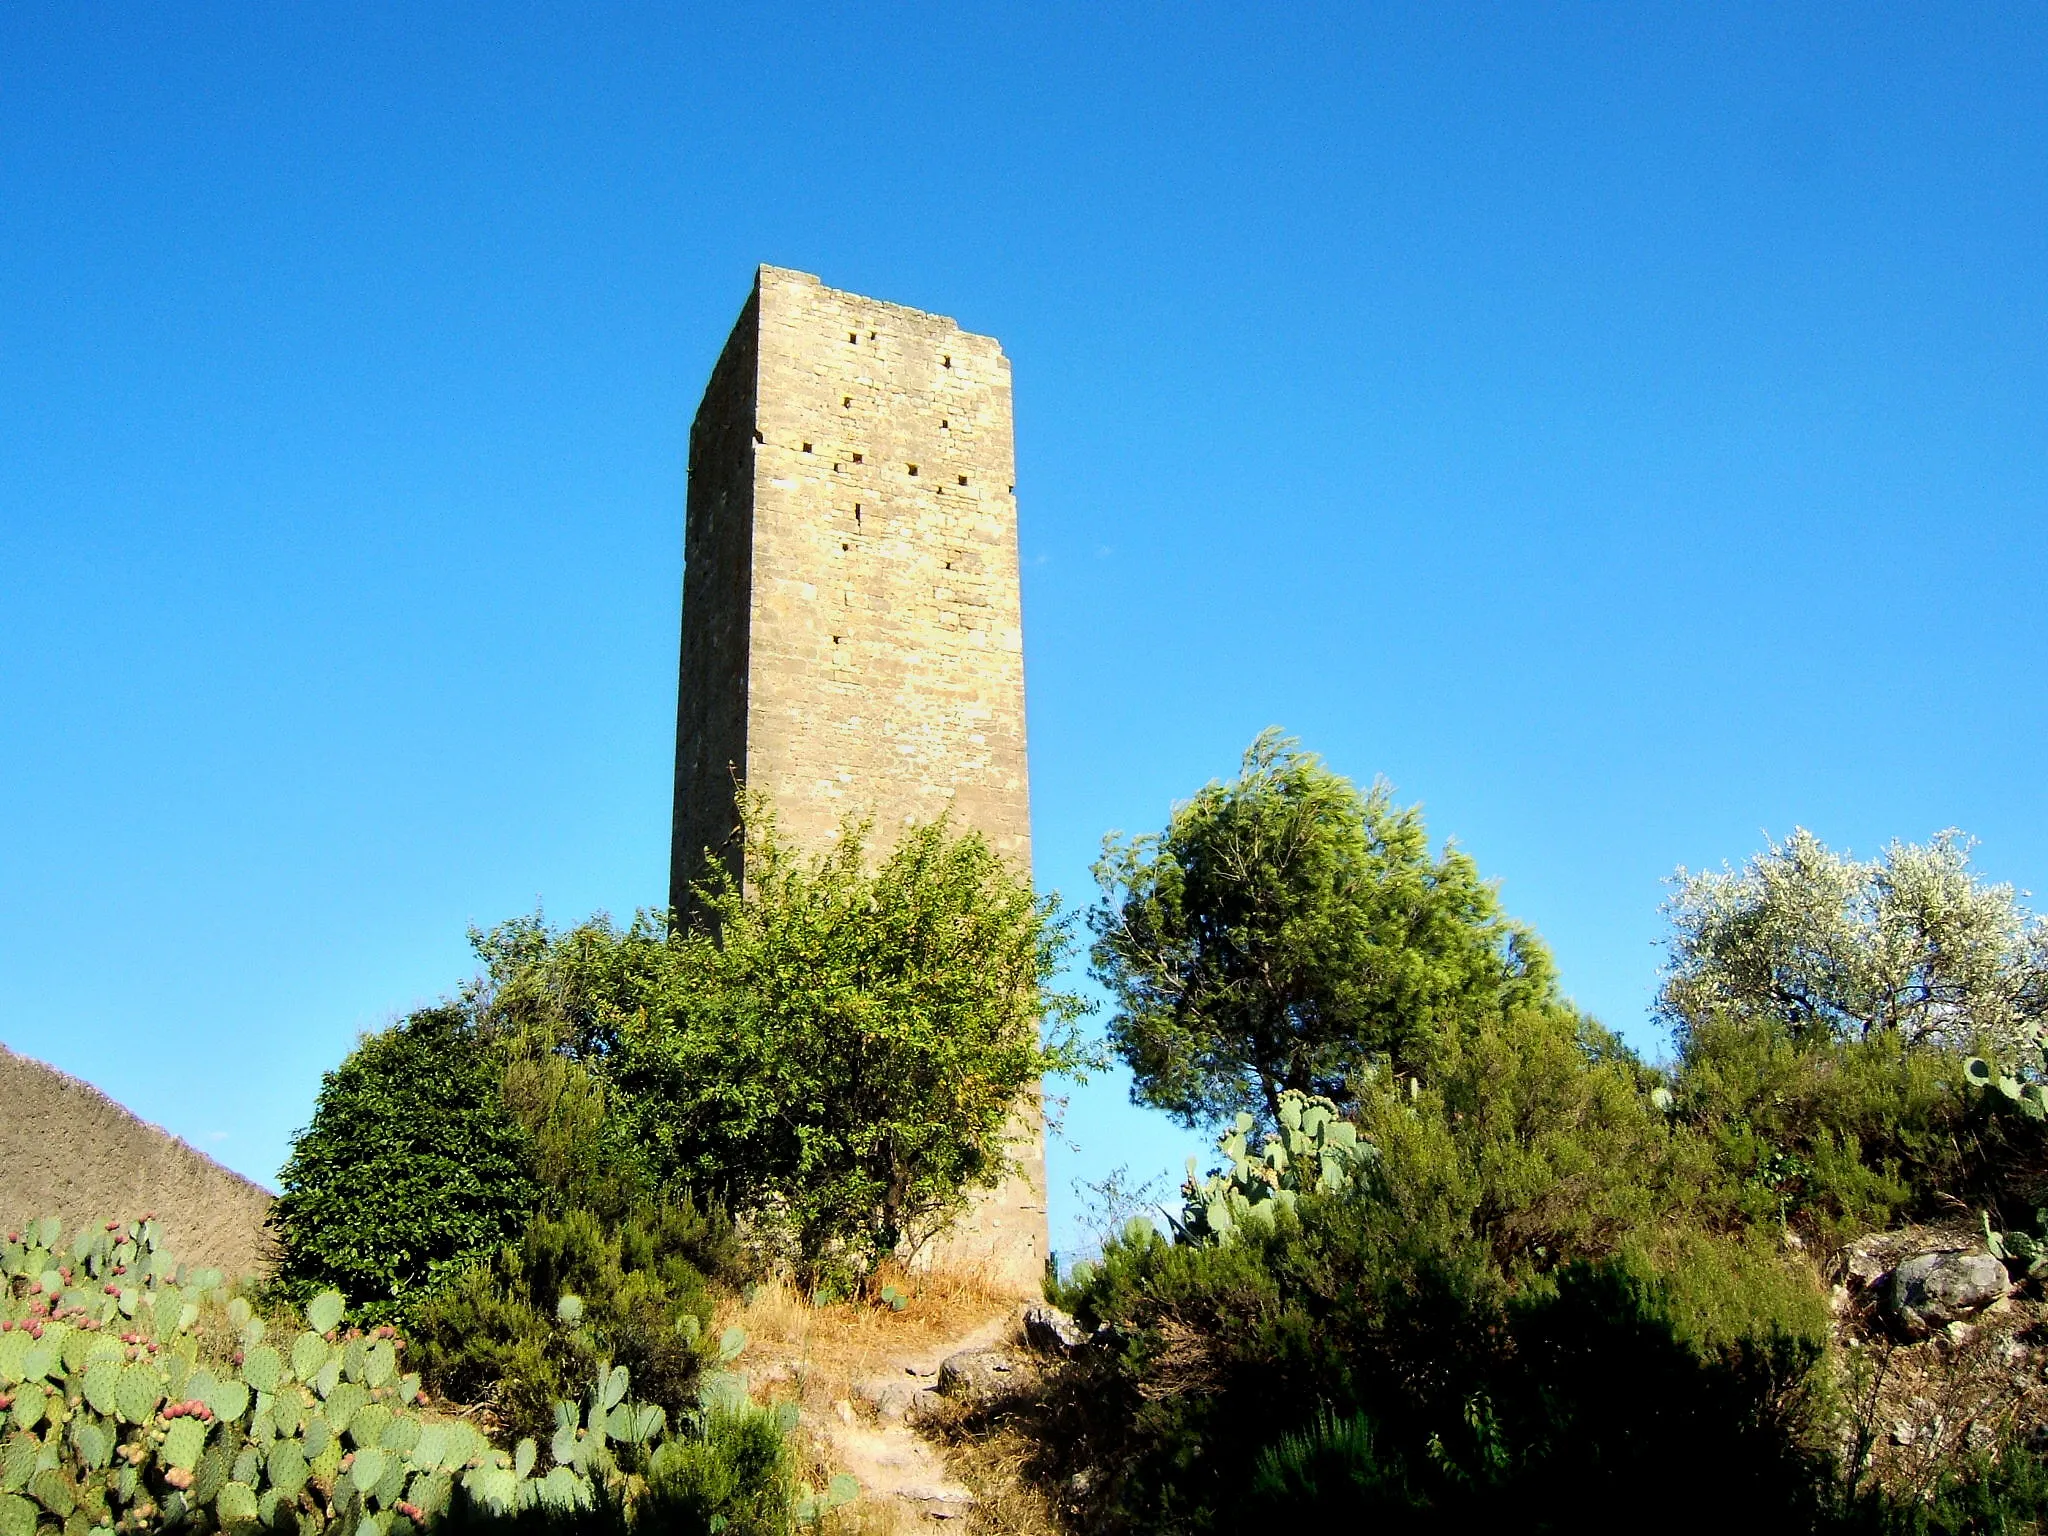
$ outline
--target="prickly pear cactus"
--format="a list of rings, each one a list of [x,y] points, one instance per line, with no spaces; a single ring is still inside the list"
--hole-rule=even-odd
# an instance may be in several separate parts
[[[60,1223],[47,1217],[8,1234],[0,1245],[0,1536],[99,1536],[163,1530],[397,1536],[432,1527],[453,1508],[474,1516],[569,1515],[598,1505],[629,1506],[637,1463],[666,1427],[661,1408],[632,1403],[623,1367],[604,1374],[584,1410],[562,1403],[548,1467],[530,1439],[505,1452],[465,1421],[422,1413],[419,1377],[400,1371],[401,1343],[390,1329],[345,1330],[345,1302],[331,1291],[307,1305],[304,1330],[279,1338],[245,1299],[230,1294],[219,1271],[183,1269],[162,1250],[158,1225],[149,1218],[64,1237]]]
[[[2044,1091],[2043,1077],[2048,1074],[2048,1029],[2040,1025],[2023,1025],[2019,1031],[2024,1042],[2018,1053],[2019,1061],[2012,1072],[1982,1057],[1967,1057],[1963,1068],[1966,1081],[1977,1088],[1997,1093],[2033,1120],[2048,1119],[2048,1091]]]
[[[1248,1141],[1255,1123],[1250,1115],[1240,1113],[1233,1129],[1220,1139],[1217,1147],[1229,1166],[1198,1178],[1195,1160],[1189,1159],[1182,1217],[1175,1224],[1177,1237],[1184,1242],[1219,1243],[1249,1221],[1270,1226],[1280,1210],[1293,1210],[1301,1193],[1327,1193],[1346,1187],[1365,1164],[1378,1155],[1376,1147],[1358,1137],[1356,1125],[1342,1118],[1333,1100],[1286,1089],[1280,1096],[1278,1133],[1269,1133],[1259,1148],[1252,1150]]]

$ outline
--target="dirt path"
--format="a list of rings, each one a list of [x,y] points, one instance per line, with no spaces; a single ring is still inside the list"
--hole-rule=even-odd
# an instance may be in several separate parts
[[[948,1473],[942,1452],[914,1428],[920,1408],[934,1401],[941,1364],[955,1353],[998,1347],[1015,1337],[1024,1303],[973,1283],[925,1277],[903,1313],[858,1304],[811,1307],[788,1292],[765,1286],[735,1319],[751,1336],[745,1359],[750,1386],[760,1397],[795,1399],[824,1460],[855,1477],[860,1486],[864,1531],[940,1529],[944,1523],[963,1522],[975,1504],[970,1490]]]
[[[913,1428],[921,1402],[935,1396],[939,1366],[953,1353],[991,1348],[1006,1341],[1014,1330],[1014,1316],[1007,1311],[942,1344],[901,1355],[854,1383],[855,1400],[841,1400],[826,1431],[834,1454],[861,1483],[864,1497],[880,1505],[894,1504],[910,1524],[963,1518],[972,1508],[974,1498],[967,1488],[947,1473],[942,1454]]]

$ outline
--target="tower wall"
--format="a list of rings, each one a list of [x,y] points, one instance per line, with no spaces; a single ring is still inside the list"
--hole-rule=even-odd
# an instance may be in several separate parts
[[[769,793],[783,833],[799,846],[824,847],[849,813],[873,817],[877,847],[950,809],[954,826],[979,830],[1019,873],[1029,877],[1029,825],[1010,367],[998,344],[942,317],[828,288],[810,275],[765,266],[709,383],[691,433],[671,901],[681,911],[707,852],[736,861],[734,783]],[[1027,1173],[984,1199],[939,1247],[942,1259],[985,1263],[1017,1285],[1036,1286],[1047,1252],[1041,1122],[1036,1099],[1019,1111],[1014,1148]]]

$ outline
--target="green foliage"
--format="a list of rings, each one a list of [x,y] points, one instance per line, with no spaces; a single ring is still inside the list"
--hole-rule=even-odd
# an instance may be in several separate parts
[[[1254,1467],[1248,1502],[1268,1517],[1345,1521],[1367,1518],[1377,1528],[1397,1530],[1413,1521],[1421,1501],[1395,1466],[1389,1466],[1378,1450],[1375,1426],[1364,1414],[1339,1418],[1324,1409],[1301,1431],[1287,1433],[1261,1451]]]
[[[1103,1519],[1110,1530],[1232,1530],[1275,1514],[1323,1515],[1395,1529],[1456,1529],[1485,1520],[1516,1529],[1596,1529],[1674,1487],[1710,1489],[1700,1508],[1720,1519],[1767,1508],[1818,1518],[1830,1471],[1816,1412],[1827,1311],[1810,1272],[1785,1255],[1776,1231],[1718,1233],[1698,1223],[1718,1210],[1713,1148],[1654,1102],[1657,1079],[1607,1035],[1563,1009],[1527,1007],[1441,1032],[1413,1057],[1413,1074],[1365,1079],[1356,1108],[1359,1139],[1377,1150],[1335,1188],[1268,1202],[1271,1219],[1235,1222],[1227,1244],[1190,1229],[1178,1244],[1135,1226],[1058,1293],[1086,1326],[1108,1324],[1122,1349],[1084,1362],[1070,1381],[1074,1441],[1110,1448]]]
[[[554,1403],[606,1364],[625,1365],[644,1398],[676,1415],[693,1401],[706,1359],[713,1301],[702,1263],[715,1268],[728,1240],[723,1223],[684,1204],[647,1204],[608,1224],[585,1208],[535,1217],[522,1237],[419,1306],[413,1326],[418,1365],[439,1390],[459,1401],[487,1401],[518,1434],[547,1433]]]
[[[553,1032],[563,1050],[600,1065],[617,1119],[667,1188],[690,1188],[750,1217],[750,1228],[804,1268],[857,1270],[932,1233],[963,1206],[967,1192],[994,1184],[1009,1170],[1003,1131],[1015,1106],[1043,1074],[1073,1070],[1082,1060],[1073,1029],[1079,1002],[1049,989],[1065,947],[1051,901],[1039,901],[976,834],[954,837],[943,822],[916,829],[870,869],[863,826],[849,825],[829,853],[805,859],[779,840],[764,806],[750,807],[745,888],[720,876],[700,892],[700,925],[674,934],[645,914],[623,933],[601,920],[560,935],[525,926],[489,938],[498,1006]]]
[[[1724,1016],[1703,1021],[1684,1035],[1674,1084],[1679,1121],[1713,1147],[1725,1220],[1804,1226],[1826,1242],[1933,1213],[1951,1199],[2033,1202],[2023,1188],[2037,1181],[2044,1135],[2027,1122],[2000,1126],[1964,1093],[1961,1058],[1933,1044],[1913,1045],[1893,1030],[1840,1038],[1791,1038],[1767,1022]]]
[[[708,1536],[717,1531],[729,1536],[786,1536],[796,1514],[796,1467],[785,1436],[773,1412],[748,1405],[709,1411],[700,1437],[668,1441],[650,1460],[641,1508],[647,1528],[683,1536]]]
[[[418,1412],[419,1377],[401,1373],[397,1345],[387,1330],[339,1333],[340,1297],[323,1292],[308,1306],[308,1322],[330,1326],[269,1342],[270,1327],[243,1299],[231,1297],[217,1271],[187,1272],[161,1250],[155,1222],[113,1223],[60,1245],[57,1222],[46,1219],[0,1247],[0,1398],[11,1410],[1,1478],[10,1524],[35,1531],[37,1504],[46,1518],[91,1526],[250,1529],[330,1516],[340,1532],[386,1528],[393,1519],[428,1526],[452,1508],[473,1503],[516,1508],[541,1494],[467,1424]],[[592,1502],[587,1481],[570,1490],[583,1508]]]
[[[1652,1070],[1554,996],[1546,969],[1503,967],[1442,1005],[1377,1011],[1366,1001],[1385,977],[1485,974],[1469,957],[1517,953],[1497,910],[1469,908],[1476,951],[1421,922],[1370,949],[1375,830],[1391,813],[1271,736],[1255,746],[1242,777],[1179,808],[1164,835],[1108,849],[1094,958],[1121,1006],[1113,1031],[1149,1099],[1189,1120],[1237,1109],[1221,1171],[1191,1185],[1178,1243],[1133,1223],[1056,1295],[1113,1347],[1087,1352],[1057,1380],[1049,1470],[1067,1476],[1058,1447],[1090,1448],[1090,1529],[1224,1531],[1290,1515],[1379,1530],[1581,1530],[1644,1522],[1689,1529],[1940,1531],[2033,1529],[2048,1506],[2038,1456],[2017,1445],[1903,1499],[1840,1474],[1828,1406],[1829,1311],[1810,1259],[1857,1233],[1977,1203],[1990,1249],[2022,1276],[2048,1274],[2048,932],[2003,888],[1980,883],[1954,835],[1857,865],[1801,834],[1736,874],[1680,878],[1662,1006],[1680,1050],[1670,1072]],[[1252,1151],[1257,1112],[1292,1135],[1303,1112],[1298,1092],[1322,1091],[1376,1153],[1341,1180],[1286,1183],[1300,1150]],[[1429,868],[1417,821],[1401,868]]]
[[[1174,1244],[1141,1232],[1110,1243],[1102,1263],[1062,1292],[1086,1326],[1108,1322],[1126,1342],[1119,1354],[1085,1363],[1071,1390],[1096,1410],[1085,1432],[1121,1469],[1103,1522],[1115,1530],[1235,1530],[1271,1513],[1325,1513],[1452,1530],[1485,1517],[1516,1529],[1597,1529],[1680,1488],[1718,1519],[1819,1508],[1829,1470],[1815,1413],[1824,1306],[1780,1264],[1777,1285],[1749,1284],[1769,1261],[1700,1236],[1678,1264],[1635,1250],[1570,1263],[1512,1285],[1472,1235],[1473,1220],[1413,1219],[1430,1204],[1371,1192],[1378,1174],[1335,1196],[1314,1196],[1225,1246]]]
[[[1963,1079],[1970,1087],[1984,1092],[1991,1103],[2008,1105],[2024,1119],[2038,1123],[2048,1119],[2048,1026],[2031,1023],[2018,1027],[1999,1063],[1975,1055],[1963,1061]]]
[[[295,1140],[272,1219],[284,1251],[277,1276],[286,1295],[301,1299],[329,1286],[360,1297],[366,1320],[398,1316],[406,1300],[444,1285],[472,1261],[519,1234],[540,1193],[529,1176],[531,1140],[502,1104],[503,1060],[465,1008],[450,1005],[420,1011],[391,1029],[366,1037],[340,1067],[324,1076],[312,1123]]]
[[[1844,1514],[1839,1527],[1846,1536],[2017,1536],[2048,1529],[2048,1464],[2038,1447],[2010,1443],[1995,1454],[1982,1453],[1941,1472],[1930,1489],[1914,1497],[1894,1499],[1875,1493]]]
[[[1359,1105],[1361,1134],[1380,1148],[1384,1177],[1375,1187],[1380,1198],[1443,1230],[1477,1242],[1493,1270],[1512,1279],[1574,1259],[1607,1256],[1630,1233],[1688,1210],[1704,1173],[1702,1148],[1672,1134],[1650,1099],[1650,1075],[1602,1029],[1560,1009],[1521,1009],[1439,1038],[1405,1093],[1382,1082]]]
[[[1355,1125],[1341,1118],[1333,1100],[1283,1090],[1278,1105],[1279,1128],[1254,1149],[1247,1140],[1255,1125],[1249,1113],[1240,1113],[1234,1128],[1217,1142],[1227,1166],[1199,1179],[1194,1158],[1189,1158],[1183,1212],[1176,1234],[1187,1241],[1222,1241],[1247,1220],[1269,1225],[1280,1210],[1292,1210],[1302,1193],[1330,1193],[1348,1186],[1360,1164],[1377,1155],[1375,1148],[1359,1139]]]
[[[1395,807],[1384,783],[1363,794],[1275,730],[1253,742],[1235,782],[1211,784],[1174,810],[1164,833],[1107,842],[1096,872],[1103,898],[1091,914],[1094,971],[1117,1004],[1109,1036],[1136,1076],[1135,1096],[1194,1126],[1249,1111],[1274,1125],[1282,1089],[1348,1102],[1376,1056],[1389,1057],[1402,1071],[1436,1037],[1474,1018],[1553,1001],[1554,981],[1549,957],[1531,932],[1501,915],[1494,891],[1467,856],[1451,847],[1433,859],[1419,809]]]

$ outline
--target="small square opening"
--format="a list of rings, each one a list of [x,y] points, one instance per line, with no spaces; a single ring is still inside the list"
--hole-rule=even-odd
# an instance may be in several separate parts
[[[968,477],[964,474],[957,476],[957,481],[960,486],[966,486],[968,483]]]
[[[914,463],[907,466],[908,475],[915,477],[919,474],[919,467]]]

